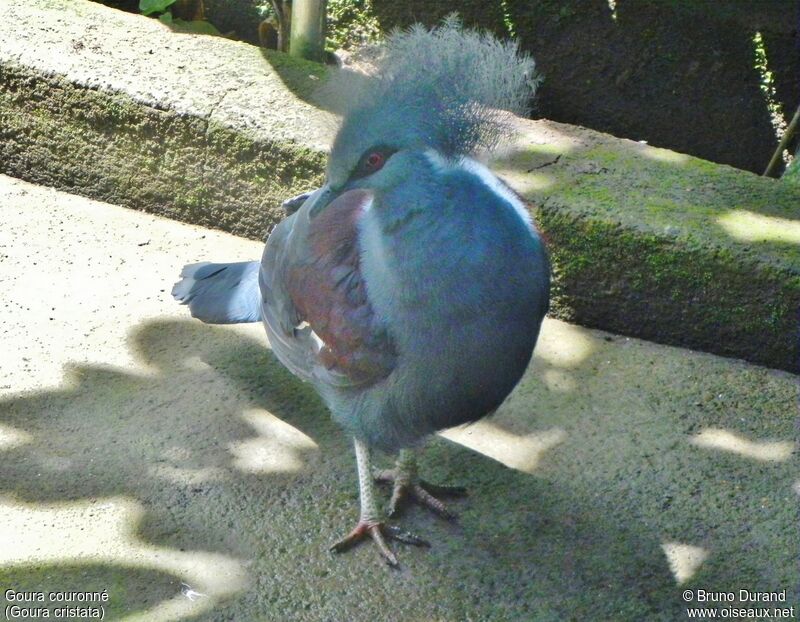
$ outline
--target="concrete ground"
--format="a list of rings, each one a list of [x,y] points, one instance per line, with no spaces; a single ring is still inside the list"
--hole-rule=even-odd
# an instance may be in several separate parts
[[[270,353],[261,326],[209,327],[191,319],[168,295],[182,264],[197,260],[236,260],[258,257],[262,245],[225,234],[89,200],[0,176],[0,344],[0,591],[4,610],[14,592],[108,591],[105,620],[688,620],[684,594],[749,591],[786,593],[779,606],[798,606],[797,376],[749,364],[547,320],[530,371],[496,416],[469,428],[450,431],[433,440],[421,466],[428,480],[467,486],[471,496],[452,505],[461,515],[459,524],[444,523],[416,508],[402,518],[403,526],[434,541],[432,549],[398,548],[402,569],[390,570],[366,544],[343,556],[332,556],[326,548],[353,526],[358,511],[355,466],[348,439],[334,426],[313,390],[291,377]]]

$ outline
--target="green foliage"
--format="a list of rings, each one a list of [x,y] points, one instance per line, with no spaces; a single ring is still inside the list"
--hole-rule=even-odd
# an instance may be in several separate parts
[[[800,148],[799,146],[797,152],[783,174],[782,179],[797,185],[800,186]]]
[[[161,13],[167,10],[177,0],[139,0],[139,8],[142,14],[147,15],[154,13]]]
[[[516,38],[516,31],[508,4],[507,0],[500,0],[500,4],[502,11],[504,24],[506,28],[508,35],[512,38]]]
[[[786,123],[780,102],[777,96],[774,72],[771,71],[768,64],[768,57],[763,36],[759,30],[753,36],[752,41],[754,52],[754,66],[760,77],[760,89],[770,115],[772,125],[778,138],[782,135],[786,127]]]
[[[327,36],[326,47],[331,50],[356,48],[360,46],[378,41],[381,37],[380,26],[373,10],[371,0],[328,0],[327,7]]]
[[[140,8],[146,3],[153,5],[157,5],[164,8],[156,8],[150,12],[156,12],[165,11],[157,18],[163,23],[178,32],[209,35],[222,36],[219,30],[211,23],[205,20],[197,20],[189,21],[174,17],[168,7],[177,0],[140,0]]]
[[[189,21],[178,18],[173,18],[170,13],[165,13],[158,18],[163,22],[169,24],[174,31],[185,33],[200,34],[207,35],[222,36],[222,34],[211,22],[204,20],[195,20]]]

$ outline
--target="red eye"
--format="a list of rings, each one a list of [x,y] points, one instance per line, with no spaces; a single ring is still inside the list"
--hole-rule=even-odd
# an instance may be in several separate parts
[[[352,179],[359,179],[370,175],[382,169],[388,160],[397,150],[384,146],[373,146],[373,151],[366,152],[359,160],[357,165],[353,170],[350,177]]]
[[[379,152],[371,152],[367,157],[365,161],[365,169],[370,173],[378,171],[384,165],[385,161],[385,157],[383,153]]]

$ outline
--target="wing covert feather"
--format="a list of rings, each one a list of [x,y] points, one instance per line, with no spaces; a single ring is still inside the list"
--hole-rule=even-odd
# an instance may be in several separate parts
[[[294,373],[305,380],[319,379],[338,388],[358,387],[372,384],[386,377],[394,368],[397,356],[393,340],[377,318],[369,301],[367,289],[359,268],[358,219],[371,199],[371,193],[354,189],[340,196],[311,219],[308,203],[282,222],[269,237],[261,264],[260,283],[262,298],[262,314],[275,355]]]

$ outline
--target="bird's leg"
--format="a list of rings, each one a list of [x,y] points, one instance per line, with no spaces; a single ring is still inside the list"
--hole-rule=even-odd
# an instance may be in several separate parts
[[[453,520],[458,516],[434,495],[457,497],[466,496],[466,490],[461,487],[440,486],[428,483],[418,477],[416,452],[412,449],[400,449],[394,469],[381,471],[376,477],[376,481],[383,483],[393,483],[393,490],[388,511],[390,517],[397,515],[405,503],[413,501],[427,508],[439,516],[448,520]]]
[[[371,538],[377,545],[380,553],[388,564],[392,566],[398,566],[397,558],[388,546],[386,540],[394,540],[419,546],[430,546],[427,542],[412,534],[405,532],[394,526],[388,525],[383,521],[375,500],[375,488],[370,472],[370,452],[368,446],[359,440],[354,439],[359,485],[361,511],[359,520],[355,528],[343,539],[333,545],[330,550],[338,553],[348,549],[367,537]]]

